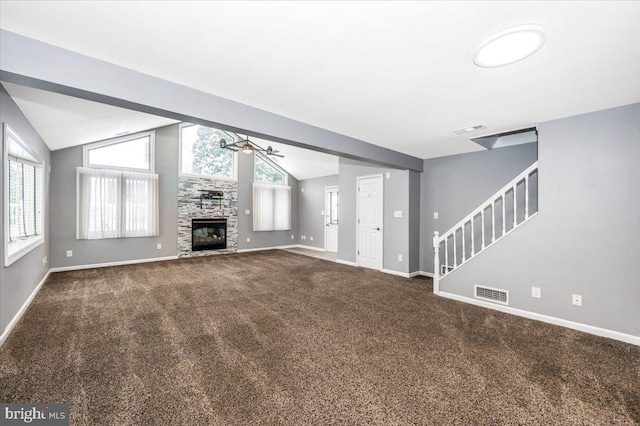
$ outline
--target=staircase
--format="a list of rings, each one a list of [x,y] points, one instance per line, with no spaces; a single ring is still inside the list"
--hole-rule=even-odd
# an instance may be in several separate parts
[[[525,223],[537,214],[538,210],[537,200],[538,162],[536,161],[464,218],[440,236],[436,230],[433,237],[434,257],[434,270],[433,287],[436,294],[440,292],[440,281],[483,251]]]

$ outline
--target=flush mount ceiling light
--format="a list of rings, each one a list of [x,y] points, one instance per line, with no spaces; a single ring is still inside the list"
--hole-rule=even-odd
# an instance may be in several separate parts
[[[495,34],[490,37],[479,46],[474,56],[474,63],[479,66],[488,68],[505,66],[522,60],[530,56],[540,49],[543,45],[545,40],[545,35],[543,30],[540,26],[534,25],[522,25],[506,29]]]

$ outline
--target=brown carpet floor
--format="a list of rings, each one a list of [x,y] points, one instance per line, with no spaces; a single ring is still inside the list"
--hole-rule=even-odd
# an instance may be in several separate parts
[[[73,424],[424,424],[640,424],[640,347],[433,296],[429,278],[406,279],[281,251],[269,251],[58,273],[52,275],[0,351],[0,400],[6,402],[69,402]]]

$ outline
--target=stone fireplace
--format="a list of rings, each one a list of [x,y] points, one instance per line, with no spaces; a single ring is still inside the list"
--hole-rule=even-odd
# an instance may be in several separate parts
[[[184,175],[178,177],[178,256],[182,258],[186,257],[216,255],[236,252],[238,245],[238,205],[237,198],[238,190],[236,181],[209,178],[202,176],[192,176]],[[210,199],[202,199],[203,192],[212,192],[215,196]],[[222,230],[222,222],[224,222],[224,234]],[[222,245],[222,237],[224,237],[224,245]],[[194,242],[201,243],[194,246]]]

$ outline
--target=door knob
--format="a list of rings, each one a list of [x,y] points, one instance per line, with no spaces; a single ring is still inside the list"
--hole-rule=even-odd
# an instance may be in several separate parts
[[[380,227],[377,227],[377,228],[374,229],[377,230],[379,231],[380,229]]]

